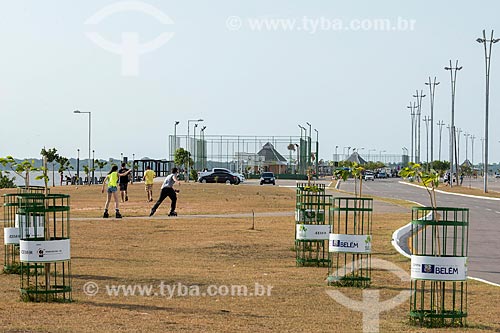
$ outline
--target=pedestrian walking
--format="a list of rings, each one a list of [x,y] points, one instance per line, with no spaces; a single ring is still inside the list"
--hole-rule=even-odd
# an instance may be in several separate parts
[[[104,180],[103,183],[101,192],[104,193],[105,188],[107,184],[107,198],[104,211],[103,218],[108,218],[109,216],[108,209],[111,198],[113,196],[115,203],[115,218],[123,218],[119,211],[119,204],[118,191],[117,184],[120,176],[124,176],[129,174],[130,170],[123,174],[118,173],[118,165],[113,165],[110,171]]]
[[[169,197],[171,201],[171,207],[170,212],[167,216],[177,216],[177,213],[175,212],[177,199],[176,193],[180,191],[173,188],[174,185],[177,181],[180,184],[177,177],[178,169],[174,167],[171,171],[171,174],[166,177],[162,185],[159,199],[152,208],[149,216],[153,216],[156,211],[166,197]]]
[[[151,166],[147,166],[144,174],[143,179],[145,182],[145,191],[147,192],[148,202],[152,202],[153,200],[153,194],[152,192],[154,179],[156,176],[155,172],[149,167]]]
[[[129,176],[130,170],[126,167],[126,163],[122,163],[121,165],[121,169],[117,171],[119,174],[123,174],[125,175],[119,177],[119,186],[121,197],[121,202],[128,201],[128,190]]]

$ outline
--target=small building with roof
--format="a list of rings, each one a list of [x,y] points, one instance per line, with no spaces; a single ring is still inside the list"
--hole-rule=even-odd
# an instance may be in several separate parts
[[[287,161],[274,147],[270,142],[267,142],[257,154],[257,155],[262,157],[261,165],[265,171],[269,171],[278,174],[285,173],[287,168]]]

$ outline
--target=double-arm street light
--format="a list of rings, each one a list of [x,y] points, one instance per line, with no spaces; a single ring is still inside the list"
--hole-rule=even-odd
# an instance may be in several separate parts
[[[412,96],[416,98],[417,106],[417,112],[416,116],[417,116],[416,122],[418,125],[416,129],[417,131],[416,152],[416,163],[420,163],[421,161],[421,144],[420,146],[421,138],[421,129],[420,125],[422,104],[422,98],[426,96],[421,89],[420,94],[418,90],[417,90],[415,95]]]
[[[426,161],[430,166],[429,153],[429,124],[430,122],[432,127],[432,119],[428,116],[424,116],[423,121],[425,122],[426,130]],[[432,147],[432,142],[431,145]]]
[[[483,30],[483,38],[478,38],[476,41],[484,45],[485,64],[486,80],[486,91],[485,95],[486,99],[485,106],[485,120],[484,153],[484,192],[487,193],[488,191],[487,183],[488,177],[488,128],[489,106],[489,89],[490,67],[491,53],[493,44],[498,42],[500,39],[493,39],[494,32],[492,29],[490,39],[487,39],[485,30]]]
[[[458,61],[457,59],[455,67],[453,67],[451,59],[448,66],[443,69],[450,71],[451,85],[451,95],[452,99],[451,106],[450,143],[450,155],[449,153],[450,161],[450,178],[451,178],[449,183],[451,188],[453,185],[453,171],[454,157],[456,146],[454,115],[455,107],[456,78],[457,72],[463,68],[458,66]],[[454,159],[456,160],[456,165],[455,169],[458,174],[458,159]]]
[[[434,106],[435,90],[436,86],[440,84],[440,82],[437,82],[435,76],[433,82],[431,81],[431,77],[429,77],[429,81],[424,84],[429,86],[430,96],[430,143],[431,141],[430,148],[430,162],[434,161],[433,149],[434,145],[434,133],[433,129],[434,119]]]
[[[439,145],[438,160],[441,161],[441,155],[442,137],[442,127],[446,124],[441,120],[437,122],[437,124],[439,127]]]
[[[74,113],[77,114],[88,114],[89,123],[88,124],[88,169],[91,170],[91,163],[90,165],[91,157],[91,113],[90,111],[86,111],[74,110]],[[89,173],[88,178],[88,185],[90,185],[91,184],[90,175]]]
[[[409,106],[406,107],[410,109],[411,121],[411,127],[412,125],[411,132],[411,157],[410,161],[412,162],[416,162],[414,158],[415,147],[414,142],[416,142],[415,139],[414,141],[415,137],[416,130],[414,130],[415,126],[415,119],[417,106],[416,102],[410,102]]]
[[[464,135],[466,139],[466,143],[465,158],[468,163],[468,140],[469,136],[470,136],[472,135],[468,133],[464,133]]]

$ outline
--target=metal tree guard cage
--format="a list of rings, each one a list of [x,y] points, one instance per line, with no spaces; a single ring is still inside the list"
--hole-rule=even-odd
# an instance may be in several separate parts
[[[27,187],[17,187],[17,193],[3,194],[4,204],[3,203],[4,210],[4,264],[3,271],[8,274],[15,274],[19,273],[19,237],[20,233],[19,224],[19,220],[22,220],[18,214],[18,204],[17,195],[23,193],[42,193],[45,189],[44,187],[36,186],[31,186]]]
[[[467,267],[469,210],[464,208],[426,207],[413,207],[412,212],[412,224],[410,246],[412,252],[411,261],[411,283],[410,318],[413,323],[428,327],[461,326],[466,325],[467,309]]]
[[[333,199],[333,204],[331,208],[331,233],[329,241],[329,254],[328,285],[362,287],[368,287],[371,282],[371,257],[372,225],[373,199],[369,198],[339,197]]]
[[[17,198],[19,205],[18,210],[25,218],[25,223],[20,223],[20,248],[21,298],[26,301],[43,302],[57,301],[62,302],[72,302],[71,270],[70,263],[70,233],[69,214],[70,210],[69,195],[59,194],[50,194],[46,196],[41,194],[20,194]]]
[[[330,226],[327,218],[328,208],[331,204],[331,196],[325,194],[325,184],[319,184],[309,185],[306,183],[298,183],[296,190],[295,246],[296,254],[296,266],[302,266],[311,265],[324,266],[328,264],[328,252],[327,248],[328,236],[330,232]]]

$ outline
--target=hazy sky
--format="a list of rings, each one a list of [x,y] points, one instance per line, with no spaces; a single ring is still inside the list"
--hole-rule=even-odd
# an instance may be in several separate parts
[[[474,162],[481,161],[481,139],[484,135],[484,49],[474,40],[482,35],[482,29],[498,29],[500,5],[499,1],[268,1],[168,1],[150,0],[139,2],[100,1],[78,1],[0,0],[0,102],[2,129],[0,133],[0,156],[38,157],[42,147],[57,148],[64,156],[75,157],[79,147],[86,158],[88,147],[88,116],[73,114],[74,109],[92,112],[92,146],[98,158],[118,157],[122,151],[126,156],[164,158],[168,156],[167,137],[173,133],[174,121],[179,119],[178,133],[187,134],[187,119],[204,118],[207,135],[301,135],[297,124],[309,122],[319,131],[321,158],[331,159],[337,145],[340,151],[346,146],[366,148],[361,153],[386,151],[392,154],[402,154],[402,147],[411,148],[410,112],[407,108],[417,88],[429,95],[426,83],[430,74],[441,82],[436,91],[434,124],[441,120],[449,125],[451,117],[450,74],[442,68],[458,58],[463,68],[457,76],[455,124],[463,130],[460,140],[461,160],[465,157],[465,132],[475,135]],[[500,45],[493,48],[491,76],[490,131],[490,163],[500,161],[500,90]],[[140,54],[134,48],[134,37],[140,46],[160,37],[166,38]],[[421,157],[426,157],[425,124],[421,124]],[[444,126],[442,159],[448,158],[448,134]],[[379,19],[389,20],[392,25],[388,31],[374,27]],[[429,100],[427,96],[423,101],[422,117],[429,115]],[[114,44],[116,54],[104,49],[103,43]],[[438,151],[438,129],[435,125],[435,159]],[[101,42],[92,41],[89,32],[101,37]],[[108,5],[108,12],[97,13]],[[471,140],[468,153],[471,160]]]

